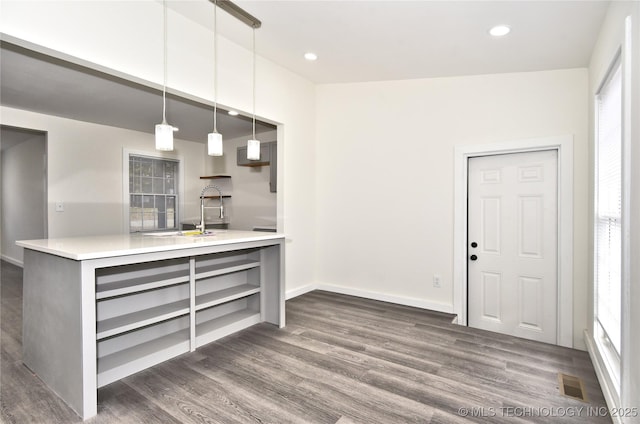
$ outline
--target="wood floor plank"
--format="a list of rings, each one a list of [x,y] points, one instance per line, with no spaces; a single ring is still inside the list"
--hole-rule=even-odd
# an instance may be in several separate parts
[[[175,363],[165,364],[146,370],[124,380],[126,384],[145,396],[148,400],[157,406],[166,410],[180,422],[185,423],[218,422],[227,423],[236,422],[247,423],[259,421],[256,414],[259,410],[256,406],[257,399],[249,397],[241,388],[235,387],[232,391],[216,380],[207,378],[194,372],[185,372],[179,377],[170,369]],[[293,422],[284,413],[282,417],[283,422]],[[207,386],[207,390],[202,390],[203,385]],[[262,410],[263,415],[269,411]]]
[[[87,424],[108,424],[131,423],[152,424],[156,423],[171,424],[178,424],[183,423],[167,412],[166,408],[159,408],[147,401],[143,395],[122,382],[116,382],[101,389],[98,394],[98,415],[92,419],[84,422]]]
[[[354,375],[344,374],[341,369],[336,370],[332,367],[325,367],[326,363],[309,364],[316,361],[305,358],[307,354],[314,356],[313,352],[306,353],[299,351],[294,357],[287,354],[288,350],[286,346],[268,341],[268,336],[258,338],[252,340],[251,345],[264,351],[260,354],[261,359],[271,364],[276,364],[304,378],[296,387],[304,387],[311,391],[308,396],[312,396],[315,399],[322,399],[326,407],[334,409],[340,407],[339,412],[343,413],[353,419],[360,420],[366,418],[371,422],[375,421],[376,417],[386,419],[381,422],[398,422],[397,411],[393,416],[389,416],[388,409],[395,405],[403,404],[402,410],[403,422],[412,422],[419,417],[423,420],[432,413],[430,408],[392,395],[386,391],[362,384],[359,378]],[[362,399],[374,401],[375,405],[364,405],[360,414],[355,414],[350,405],[362,403]],[[326,391],[321,394],[315,392],[318,388],[309,382],[323,382],[327,385]],[[228,344],[230,348],[243,351],[244,347],[233,342]],[[353,393],[358,393],[357,398],[351,400]],[[343,404],[346,399],[351,399],[348,405]],[[334,393],[342,393],[337,399]],[[375,415],[370,414],[374,411]]]
[[[430,385],[426,385],[400,378],[392,374],[381,372],[376,370],[372,370],[363,377],[363,381],[370,385],[384,389],[403,397],[425,404],[432,405],[438,410],[454,414],[458,412],[462,407],[475,408],[479,408],[487,404],[487,399],[470,398],[466,398]],[[501,417],[496,417],[495,423],[508,422]],[[478,417],[471,417],[471,422],[484,422]]]
[[[452,315],[322,291],[314,291],[290,300],[286,304],[287,327],[283,329],[267,324],[259,324],[104,387],[98,390],[98,415],[87,424],[154,423],[270,423],[357,424],[439,423],[454,424],[479,423],[548,423],[550,417],[535,415],[536,408],[556,408],[605,407],[604,399],[588,355],[584,352],[451,324]],[[3,423],[79,424],[82,420],[21,363],[22,275],[21,269],[1,261],[0,306],[0,417]],[[582,378],[589,397],[589,403],[562,396],[558,388],[557,372],[565,372]],[[554,417],[553,422],[570,423],[609,423],[609,416]],[[529,408],[529,414],[507,414],[503,408]]]
[[[468,384],[494,393],[500,396],[505,400],[502,405],[493,405],[487,404],[481,406],[492,408],[497,411],[501,408],[507,407],[528,408],[534,411],[542,409],[551,410],[558,410],[561,408],[570,408],[573,412],[586,405],[580,401],[562,396],[557,393],[551,395],[544,393],[540,395],[539,391],[544,389],[545,385],[536,385],[533,391],[526,393],[517,390],[520,386],[520,384],[513,386],[512,382],[494,381],[489,378],[481,376],[481,373],[463,372],[459,368],[450,367],[442,367],[438,374],[447,378]],[[581,416],[573,418],[568,416],[563,418],[562,422],[574,422],[578,423],[583,422],[606,423],[611,421],[609,417],[590,417],[586,418]],[[528,421],[544,423],[548,422],[548,417],[539,417],[534,416],[528,417]],[[553,387],[557,387],[557,380],[547,382],[547,386]]]
[[[436,338],[409,338],[390,331],[378,330],[363,326],[357,326],[357,331],[354,331],[352,323],[337,319],[337,334],[364,343],[374,343],[379,346],[383,346],[404,353],[435,361],[441,361],[444,356],[450,360],[457,359],[462,362],[472,362],[483,365],[504,369],[506,365],[503,359],[481,354],[472,355],[453,349],[446,343],[438,343]],[[321,331],[330,332],[333,325],[332,320],[319,316],[315,316],[311,313],[300,312],[295,317],[297,321],[310,328]]]
[[[306,379],[299,385],[305,388],[316,397],[321,396],[325,399],[327,406],[340,412],[345,416],[356,422],[411,423],[423,423],[429,421],[434,411],[432,406],[401,396],[392,396],[388,393],[376,392],[375,388],[365,383],[348,381],[344,384],[339,384],[334,380],[327,380],[323,381],[312,379]],[[368,396],[363,396],[362,393],[373,394]]]
[[[327,423],[334,423],[341,417],[337,413],[299,386],[302,378],[283,369],[274,369],[270,363],[255,360],[220,345],[214,358],[208,358],[192,365],[194,370],[210,378],[234,385],[242,384],[245,389],[251,391],[257,396],[273,405],[298,417],[298,422]]]
[[[558,370],[545,370],[523,362],[507,361],[507,371],[518,374],[524,377],[537,380],[540,384],[557,379]],[[585,386],[589,392],[597,396],[601,396],[602,395],[598,381],[594,372],[583,367],[577,367],[573,365],[571,366],[566,366],[564,369],[568,370],[567,374],[581,378]]]
[[[358,322],[359,326],[376,331],[386,332],[411,337],[419,337],[425,333],[417,328],[414,323],[384,315],[380,316],[372,316],[371,314],[354,311],[345,310],[341,307],[332,305],[328,307],[324,306],[321,310],[314,313],[318,317],[322,317],[327,320],[337,322],[343,322],[349,325],[354,322]],[[454,341],[456,338],[449,333],[443,331],[439,333],[430,333],[432,342],[447,343]],[[299,311],[303,313],[309,310],[295,306],[291,306],[292,311]]]
[[[403,319],[414,322],[434,322],[436,321],[450,324],[456,315],[441,312],[419,309],[413,307],[386,302],[379,302],[373,303],[368,299],[352,296],[344,296],[336,297],[335,293],[319,290],[310,292],[308,298],[312,299],[316,298],[321,299],[324,306],[333,304],[338,305],[345,306],[347,310],[355,310],[369,308],[382,309],[382,314],[389,316],[402,316]]]
[[[45,422],[49,419],[53,422],[78,422],[79,418],[63,401],[47,388],[45,384],[26,367],[20,362],[9,361],[3,358],[0,365],[0,402],[5,422],[18,424],[36,422]]]

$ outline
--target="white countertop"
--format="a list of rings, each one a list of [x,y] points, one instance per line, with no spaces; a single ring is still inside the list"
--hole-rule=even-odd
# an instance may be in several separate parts
[[[18,246],[75,260],[83,260],[176,250],[191,248],[284,238],[285,234],[247,231],[221,230],[214,230],[206,235],[185,236],[179,235],[161,235],[157,233],[153,235],[133,234],[63,238],[58,238],[35,240],[23,240],[15,242]]]

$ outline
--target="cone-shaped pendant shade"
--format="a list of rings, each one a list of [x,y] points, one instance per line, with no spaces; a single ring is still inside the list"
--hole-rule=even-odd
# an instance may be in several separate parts
[[[207,144],[208,148],[208,156],[223,156],[223,146],[222,135],[216,132],[208,133],[208,140]]]

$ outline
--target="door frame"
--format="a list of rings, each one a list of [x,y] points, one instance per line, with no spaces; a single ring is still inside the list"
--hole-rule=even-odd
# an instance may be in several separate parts
[[[557,346],[573,347],[573,135],[546,137],[516,140],[484,145],[470,146],[459,146],[455,147],[454,182],[454,238],[453,307],[459,325],[468,325],[467,309],[468,305],[467,246],[468,241],[467,234],[468,161],[471,157],[550,150],[557,150],[558,178],[558,224],[557,275],[558,279],[557,330]]]

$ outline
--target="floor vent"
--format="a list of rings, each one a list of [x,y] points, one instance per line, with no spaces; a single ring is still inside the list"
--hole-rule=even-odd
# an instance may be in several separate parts
[[[560,390],[562,395],[566,396],[586,402],[588,402],[584,385],[581,379],[577,377],[560,373],[558,373],[558,377],[560,385]]]

